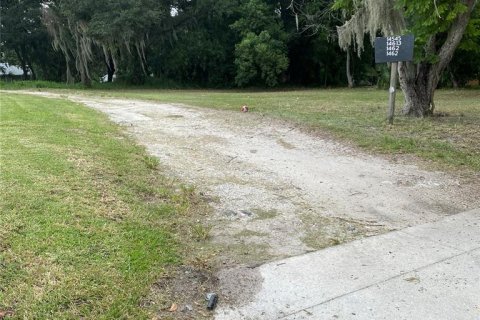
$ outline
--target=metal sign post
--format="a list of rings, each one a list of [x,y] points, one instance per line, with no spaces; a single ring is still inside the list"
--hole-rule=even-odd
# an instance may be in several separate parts
[[[396,62],[392,62],[391,65],[390,83],[389,92],[389,101],[387,117],[388,121],[389,124],[393,124],[394,115],[395,109],[395,99],[396,91],[397,73],[397,69],[398,63]]]
[[[375,63],[381,63],[390,62],[391,64],[390,86],[389,91],[389,102],[387,116],[389,124],[393,124],[395,105],[395,101],[398,61],[412,61],[413,59],[414,35],[406,35],[404,36],[377,37],[375,40]]]

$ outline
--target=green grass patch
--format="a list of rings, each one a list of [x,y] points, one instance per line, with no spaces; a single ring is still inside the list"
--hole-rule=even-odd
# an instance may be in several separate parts
[[[118,81],[108,83],[108,82],[101,83],[97,81],[92,81],[91,85],[88,87],[80,83],[68,84],[64,82],[57,82],[41,80],[11,81],[0,81],[0,89],[9,90],[36,89],[61,89],[84,90],[120,90],[136,88],[143,89],[148,88],[152,89],[177,88],[185,88],[185,86],[183,85],[167,79],[158,79],[148,78],[145,84],[139,85],[133,85],[121,80],[116,80]]]
[[[0,81],[0,89],[9,90],[33,89],[40,89],[44,88],[55,89],[83,89],[84,87],[81,83],[72,84],[68,84],[60,82],[37,80],[33,81],[29,80],[27,81]]]
[[[168,267],[182,262],[185,246],[180,237],[185,235],[190,215],[194,207],[192,189],[179,187],[162,176],[157,167],[159,161],[147,155],[144,149],[136,145],[103,115],[80,105],[65,101],[13,94],[1,93],[1,138],[0,271],[0,311],[9,312],[14,319],[138,319],[149,318],[148,312],[140,307],[141,298],[148,294],[150,286]]]

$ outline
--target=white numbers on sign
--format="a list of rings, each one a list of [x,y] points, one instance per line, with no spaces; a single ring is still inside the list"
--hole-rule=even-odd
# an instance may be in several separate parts
[[[401,36],[390,36],[392,37],[387,37],[386,48],[386,55],[389,56],[398,56],[399,50],[402,43],[401,38]]]

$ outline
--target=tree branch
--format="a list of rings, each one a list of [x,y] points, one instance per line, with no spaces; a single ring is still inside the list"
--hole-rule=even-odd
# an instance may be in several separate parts
[[[439,61],[437,65],[431,70],[435,74],[431,74],[435,77],[435,87],[438,82],[439,77],[441,73],[446,67],[451,60],[455,51],[459,44],[462,38],[469,21],[470,16],[476,3],[476,0],[464,0],[464,4],[467,6],[467,10],[458,16],[453,23],[448,33],[446,40],[440,49],[438,53]]]

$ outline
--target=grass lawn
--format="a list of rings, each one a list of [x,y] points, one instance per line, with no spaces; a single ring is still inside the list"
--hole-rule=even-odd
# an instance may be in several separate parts
[[[385,90],[366,88],[353,89],[342,89],[274,91],[219,91],[197,90],[88,90],[76,91],[77,93],[124,98],[144,99],[165,102],[181,103],[197,106],[239,111],[242,105],[248,105],[251,111],[290,121],[309,129],[325,131],[329,132],[338,138],[350,141],[361,147],[378,153],[395,154],[413,154],[428,161],[430,166],[448,170],[460,170],[480,172],[480,90],[437,90],[435,98],[436,110],[440,116],[423,119],[407,118],[400,115],[403,99],[401,92],[397,95],[397,116],[393,127],[386,124],[386,109],[388,94]]]
[[[191,221],[196,213],[195,198],[191,189],[177,185],[159,172],[157,160],[148,156],[143,148],[137,146],[102,114],[72,102],[21,95],[1,93],[1,119],[0,254],[0,312],[19,319],[137,319],[150,318],[148,311],[140,306],[141,299],[148,294],[150,286],[170,266],[180,264],[189,245],[183,239],[195,238],[190,232],[200,228]]]

